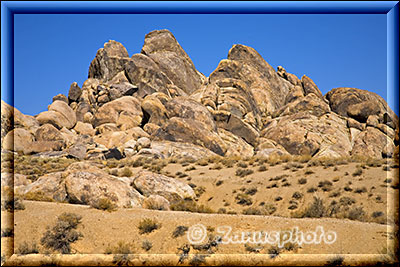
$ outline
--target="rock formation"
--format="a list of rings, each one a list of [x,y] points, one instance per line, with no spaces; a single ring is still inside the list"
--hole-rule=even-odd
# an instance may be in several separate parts
[[[33,154],[53,151],[58,155],[87,159],[96,158],[101,159],[131,157],[137,155],[159,158],[177,156],[197,159],[214,155],[226,156],[239,155],[249,157],[256,155],[268,156],[274,154],[310,155],[314,157],[337,157],[359,155],[376,158],[394,157],[399,145],[399,118],[379,95],[363,90],[354,88],[334,88],[324,96],[312,79],[305,75],[300,79],[279,66],[276,72],[253,48],[243,45],[234,45],[208,78],[197,70],[190,58],[169,30],[157,30],[146,35],[141,53],[130,56],[122,44],[110,40],[98,51],[89,68],[88,79],[80,86],[76,83],[71,84],[68,95],[56,95],[47,110],[35,116],[25,115],[2,101],[1,122],[2,149],[25,154]],[[68,176],[64,182],[73,188],[75,176]],[[158,201],[157,192],[148,191],[145,196]],[[121,194],[135,194],[128,189]],[[81,196],[76,196],[74,201],[82,201]],[[168,200],[169,196],[162,196]]]

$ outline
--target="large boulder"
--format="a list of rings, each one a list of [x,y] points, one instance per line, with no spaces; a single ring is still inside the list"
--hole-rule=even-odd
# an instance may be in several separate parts
[[[349,156],[352,148],[351,144],[346,120],[341,118],[334,113],[328,113],[318,117],[308,112],[299,112],[299,113],[276,118],[266,126],[266,128],[261,132],[261,136],[274,141],[283,146],[286,151],[293,155],[300,155],[323,156],[327,154],[337,157],[344,156]]]
[[[88,78],[94,78],[101,79],[106,81],[111,79],[118,73],[124,70],[125,64],[130,60],[128,52],[122,44],[113,40],[111,40],[104,44],[104,47],[98,50],[96,56],[90,64]]]
[[[166,158],[171,158],[169,157],[187,159],[196,161],[202,158],[205,158],[217,156],[218,155],[206,148],[189,143],[176,142],[166,141],[154,141],[150,144],[152,149],[158,151]]]
[[[2,147],[3,149],[18,152],[23,152],[31,146],[33,141],[34,141],[34,138],[32,134],[26,130],[22,128],[15,128],[7,133],[3,140]]]
[[[173,117],[161,128],[154,133],[153,136],[154,140],[164,140],[178,142],[183,142],[190,143],[208,148],[210,150],[219,155],[224,155],[226,151],[225,144],[221,138],[218,134],[214,132],[209,130],[202,124],[194,120],[176,117]]]
[[[252,157],[254,154],[254,147],[248,143],[242,138],[234,134],[233,133],[222,128],[218,128],[218,133],[222,140],[226,143],[227,147],[227,150],[225,156],[237,156],[241,157],[246,158]]]
[[[169,201],[173,201],[181,199],[190,198],[195,198],[195,194],[192,188],[188,185],[178,180],[159,174],[147,171],[140,171],[133,179],[133,184],[136,189],[145,196],[155,195],[159,195],[165,197]]]
[[[305,75],[303,75],[301,81],[305,95],[307,95],[312,93],[316,95],[318,97],[322,99],[323,99],[323,96],[321,92],[312,79]]]
[[[284,104],[285,98],[289,90],[293,86],[290,82],[285,80],[278,76],[274,69],[252,48],[244,45],[234,45],[229,51],[227,60],[222,60],[215,71],[209,75],[209,79],[210,83],[214,83],[218,80],[222,80],[224,78],[232,78],[240,80],[247,84],[248,88],[250,88],[261,114],[273,112]]]
[[[203,124],[205,128],[211,131],[216,131],[216,125],[210,112],[207,108],[198,102],[192,99],[185,97],[177,97],[166,103],[166,108],[168,111],[169,117],[177,117],[189,119],[194,120],[198,122]]]
[[[385,122],[394,129],[398,127],[398,117],[388,106],[384,99],[375,93],[364,90],[353,88],[348,88],[343,87],[339,88],[335,88],[328,92],[325,96],[329,102],[332,111],[346,117],[350,117],[360,122],[365,123],[370,115],[377,115],[380,122]],[[393,122],[395,123],[388,123]]]
[[[154,94],[157,94],[158,93],[155,93],[151,95],[146,96],[141,103],[141,107],[144,112],[144,118],[148,118],[147,119],[146,123],[150,123],[161,126],[162,125],[168,120],[168,112],[166,108],[159,98]]]
[[[106,197],[120,207],[140,207],[144,197],[138,193],[135,189],[130,186],[131,179],[114,177],[107,174],[96,167],[86,163],[71,164],[66,171],[47,174],[41,177],[33,183],[26,186],[22,191],[25,196],[39,196],[44,200],[73,203],[74,204],[94,204],[99,200]]]
[[[143,54],[134,54],[129,61],[125,64],[125,72],[127,77],[131,83],[138,86],[138,90],[135,95],[139,97],[144,97],[155,92],[161,92],[169,95],[168,87],[174,84],[161,70],[157,64],[149,57]]]
[[[273,114],[274,117],[283,116],[294,114],[304,111],[310,112],[312,114],[319,117],[326,113],[330,112],[330,108],[328,104],[319,97],[312,93],[310,93],[303,97],[300,97],[282,107]]]
[[[95,115],[94,124],[95,127],[105,123],[117,123],[118,120],[122,112],[129,117],[133,119],[137,123],[134,126],[140,125],[142,118],[143,114],[142,112],[140,103],[138,99],[132,96],[124,96],[113,101],[107,103],[100,107]]]
[[[9,131],[11,131],[14,127],[14,111],[13,107],[9,105],[2,100],[1,101],[1,141],[3,144],[3,139]]]
[[[50,105],[48,110],[60,113],[67,121],[68,122],[67,125],[62,125],[69,129],[73,128],[75,126],[76,122],[76,115],[74,111],[68,105],[68,104],[63,101],[57,100]]]
[[[65,137],[63,135],[59,130],[52,125],[50,124],[44,124],[38,128],[35,134],[35,139],[38,141],[61,141],[66,143]]]
[[[157,30],[149,33],[145,36],[144,44],[141,53],[146,55],[151,58],[175,85],[187,93],[190,94],[198,89],[206,77],[197,71],[193,63],[189,57],[179,44],[170,31],[166,30]]]
[[[68,99],[70,102],[74,102],[78,100],[80,97],[82,93],[82,91],[81,89],[76,82],[73,82],[70,87],[68,95]]]
[[[373,127],[367,127],[365,130],[358,134],[354,141],[354,145],[352,151],[352,155],[357,155],[365,157],[377,158],[379,159],[381,158],[392,157],[394,149],[394,144],[392,139],[379,130]]]

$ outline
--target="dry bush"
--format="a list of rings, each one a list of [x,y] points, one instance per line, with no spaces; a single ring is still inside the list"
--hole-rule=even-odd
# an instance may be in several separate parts
[[[184,235],[188,229],[188,227],[186,226],[177,226],[173,232],[172,235],[173,238],[176,238]]]
[[[345,213],[345,218],[352,220],[364,221],[365,219],[365,215],[366,215],[363,209],[363,207],[355,207],[351,209],[350,209],[346,215]]]
[[[237,204],[244,205],[248,205],[248,206],[252,204],[252,200],[248,195],[243,193],[240,193],[236,195],[235,199]]]
[[[331,191],[332,189],[332,184],[333,186],[332,182],[331,182],[327,180],[323,180],[325,181],[320,181],[318,185],[318,187],[322,189],[325,192]]]
[[[212,209],[204,205],[199,205],[194,201],[191,199],[184,199],[182,200],[178,200],[172,203],[170,207],[172,211],[184,211],[200,213],[215,213]]]
[[[254,173],[254,171],[250,169],[246,169],[238,168],[235,173],[236,176],[243,177],[247,176],[253,173]]]
[[[219,180],[216,182],[216,186],[219,186],[223,184],[223,180]]]
[[[297,191],[293,193],[292,198],[297,199],[301,199],[303,196],[303,194]]]
[[[25,240],[18,248],[16,252],[19,255],[36,254],[40,253],[39,252],[37,244],[35,243],[28,244]]]
[[[200,197],[206,190],[207,189],[203,186],[199,186],[194,189],[194,194],[195,192],[196,197]]]
[[[189,171],[196,170],[196,167],[192,165],[192,166],[189,167],[184,170],[185,171]]]
[[[110,212],[117,210],[117,206],[113,201],[108,198],[103,197],[93,201],[92,201],[90,206],[93,208]]]
[[[223,168],[223,165],[219,163],[215,163],[213,166],[209,167],[209,170],[219,170]]]
[[[10,212],[11,212],[19,210],[24,210],[25,206],[22,200],[19,196],[15,195],[12,188],[7,186],[2,186],[1,191],[1,210],[6,210]]]
[[[363,169],[362,168],[358,166],[354,172],[352,174],[353,177],[359,176],[363,173]]]
[[[356,188],[354,191],[354,193],[359,193],[359,194],[367,192],[367,191],[366,187],[361,187],[363,188]]]
[[[263,247],[259,245],[251,245],[247,243],[245,243],[244,246],[245,247],[245,251],[252,253],[259,253],[262,249]]]
[[[257,170],[260,172],[263,172],[268,170],[268,169],[263,163],[262,166],[261,164]]]
[[[312,203],[306,208],[302,215],[302,217],[316,218],[320,218],[325,216],[326,212],[324,204],[322,199],[318,198],[319,197],[314,197],[314,199]]]
[[[245,162],[242,161],[237,163],[237,167],[243,168],[247,168],[248,166],[249,165]]]
[[[62,213],[57,219],[55,226],[51,229],[48,228],[41,239],[41,244],[45,247],[51,249],[56,250],[64,254],[70,254],[71,250],[70,244],[78,240],[83,235],[79,232],[75,230],[81,222],[82,216],[72,213]]]
[[[116,246],[114,246],[108,245],[105,251],[104,250],[104,254],[131,254],[133,253],[131,249],[131,244],[123,242],[124,241],[119,241]]]
[[[305,163],[309,162],[312,158],[312,156],[310,155],[298,155],[300,156],[295,156],[293,157],[293,161],[303,163]]]
[[[148,240],[144,240],[142,243],[142,247],[145,251],[149,251],[153,246],[151,242]]]
[[[41,191],[37,191],[35,192],[29,192],[23,195],[23,198],[27,200],[41,201],[52,202],[54,201],[54,199],[47,196]]]
[[[327,261],[327,266],[341,266],[343,264],[344,258],[344,257],[340,255],[337,255],[331,259]]]
[[[314,174],[315,172],[309,169],[308,169],[303,173],[306,175]]]
[[[138,226],[139,232],[140,234],[144,234],[153,232],[153,231],[158,229],[162,226],[158,222],[150,218],[145,218],[140,221]]]
[[[252,187],[248,189],[245,191],[245,194],[251,195],[252,196],[256,194],[258,190],[257,189],[256,187]]]
[[[299,179],[298,180],[298,184],[306,184],[307,183],[307,179],[305,178],[301,178]]]
[[[274,213],[277,209],[275,205],[273,204],[267,203],[269,204],[264,204],[264,205],[258,208],[256,207],[250,207],[246,209],[244,209],[242,213],[245,215],[270,215]]]

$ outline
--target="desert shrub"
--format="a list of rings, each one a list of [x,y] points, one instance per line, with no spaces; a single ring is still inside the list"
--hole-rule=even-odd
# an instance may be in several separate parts
[[[116,210],[117,209],[117,205],[111,200],[109,198],[103,197],[93,201],[92,201],[90,206],[93,208],[97,209],[111,212]]]
[[[316,218],[320,218],[325,216],[325,207],[323,203],[323,200],[317,197],[314,197],[314,199],[312,203],[307,207],[303,214],[303,217]]]
[[[350,186],[346,185],[343,189],[348,192],[354,191],[353,190]]]
[[[10,228],[3,228],[5,229],[1,229],[1,237],[14,237],[14,229]]]
[[[223,168],[223,165],[219,163],[216,163],[212,166],[208,168],[211,170],[219,170]]]
[[[274,199],[276,201],[281,201],[283,198],[279,196]]]
[[[224,208],[219,208],[217,212],[219,214],[226,214],[227,212],[228,211]]]
[[[367,192],[367,191],[366,187],[361,187],[363,188],[357,188],[353,191],[356,193],[360,193],[359,194]]]
[[[216,182],[216,186],[219,186],[223,184],[223,180],[219,180]]]
[[[25,205],[23,204],[22,199],[18,196],[14,195],[13,190],[13,189],[9,187],[3,188],[2,186],[1,194],[2,192],[1,208],[2,210],[6,210],[10,212],[12,212],[16,210],[23,210],[25,209]]]
[[[246,251],[252,253],[259,253],[261,251],[262,247],[260,246],[254,245],[254,246],[247,243],[245,243],[244,246]]]
[[[332,198],[333,198],[337,197],[341,195],[341,192],[339,191],[335,191],[337,192],[333,192],[328,196]]]
[[[235,200],[236,198],[236,203],[242,205],[248,205],[248,206],[252,204],[252,200],[248,195],[243,193],[240,193],[236,195]]]
[[[318,187],[320,187],[323,191],[327,192],[325,191],[331,191],[333,183],[332,185],[332,182],[331,182],[327,180],[323,180],[325,181],[320,181],[318,185]]]
[[[214,213],[214,211],[210,208],[204,205],[199,205],[194,201],[191,199],[182,199],[184,200],[179,200],[172,203],[170,207],[172,211],[184,211],[200,213]]]
[[[224,166],[228,168],[232,168],[235,164],[236,160],[231,158],[223,158],[221,161],[221,162]]]
[[[314,187],[311,187],[307,189],[307,193],[312,193],[317,191],[318,189]]]
[[[303,173],[306,175],[314,174],[314,171],[313,171],[309,169],[308,169]]]
[[[357,167],[356,169],[352,174],[353,177],[359,176],[363,173],[363,169],[361,167]]]
[[[19,255],[36,254],[40,253],[39,252],[38,247],[36,243],[28,244],[25,240],[18,248],[16,253]]]
[[[158,222],[150,218],[143,218],[139,223],[138,229],[140,234],[144,234],[149,233],[160,228],[162,226]]]
[[[199,159],[196,163],[197,165],[202,166],[207,166],[209,163],[207,159],[205,158],[201,158],[203,159]]]
[[[193,266],[197,266],[204,265],[206,262],[205,258],[208,256],[204,254],[196,254],[190,259],[189,264],[189,265]]]
[[[297,191],[293,193],[292,198],[297,199],[301,199],[303,196],[304,195]]]
[[[112,246],[108,245],[104,252],[106,254],[132,254],[131,245],[128,243],[122,242],[124,241],[119,241],[116,246]]]
[[[195,192],[196,197],[200,197],[206,190],[207,189],[203,186],[199,186],[194,189],[194,194]]]
[[[277,246],[272,246],[272,247],[268,249],[268,253],[271,259],[275,258],[276,257],[280,254],[280,248]]]
[[[330,266],[341,266],[343,264],[344,258],[343,256],[339,255],[336,256],[331,259],[327,261],[327,265]]]
[[[195,166],[191,166],[187,168],[186,167],[185,171],[189,171],[196,170],[196,167]]]
[[[254,171],[250,169],[244,169],[240,168],[236,170],[235,175],[240,177],[244,177],[253,173]]]
[[[108,172],[109,174],[114,176],[118,176],[118,169],[116,168],[112,168],[114,169],[109,169]]]
[[[264,165],[260,165],[258,169],[259,172],[262,172],[267,171],[267,167]]]
[[[256,194],[258,190],[257,189],[256,187],[254,187],[247,189],[245,192],[245,194],[251,195],[252,196]]]
[[[237,165],[238,167],[243,168],[247,168],[248,166],[249,165],[245,162],[241,162],[243,161],[237,163]]]
[[[351,209],[350,209],[346,215],[345,213],[345,218],[352,220],[364,221],[365,213],[362,207],[355,207]]]
[[[286,182],[281,185],[284,187],[288,187],[292,185],[288,182]]]
[[[279,175],[269,179],[269,181],[278,181],[283,179],[284,178],[289,177],[289,175],[285,174],[281,175]]]
[[[188,227],[184,226],[177,226],[173,232],[172,235],[173,238],[176,238],[184,235],[188,229]]]
[[[251,207],[244,210],[243,209],[243,214],[246,215],[272,215],[277,209],[277,208],[274,204],[268,203],[264,203],[264,205],[260,206],[260,208]]]
[[[298,184],[306,184],[307,183],[307,179],[305,178],[301,178],[299,179],[298,180]]]
[[[57,219],[55,226],[51,229],[48,228],[41,239],[41,244],[45,247],[51,249],[56,250],[64,254],[70,254],[71,250],[70,244],[78,240],[83,235],[79,232],[75,230],[81,222],[82,216],[72,213],[62,213]]]
[[[153,246],[151,242],[148,240],[144,240],[142,243],[142,248],[147,251],[149,251],[152,247]]]
[[[376,211],[372,213],[371,217],[374,218],[380,217],[384,215],[384,213],[380,211]]]

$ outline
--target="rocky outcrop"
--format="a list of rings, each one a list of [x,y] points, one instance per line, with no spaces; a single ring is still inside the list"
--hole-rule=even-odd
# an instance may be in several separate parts
[[[234,45],[229,51],[227,60],[222,60],[215,71],[209,75],[209,79],[210,83],[213,83],[224,78],[231,78],[243,81],[251,90],[257,105],[261,113],[268,113],[274,111],[284,104],[285,97],[292,86],[289,82],[280,78],[275,71],[253,48],[242,45]]]
[[[192,61],[176,40],[170,31],[166,30],[157,30],[151,32],[146,35],[143,47],[141,53],[146,55],[152,59],[158,66],[162,72],[166,74],[169,79],[173,82],[173,84],[180,88],[186,93],[190,94],[198,89],[202,84],[205,79],[204,75],[203,75],[197,71]]]
[[[398,127],[398,117],[388,106],[386,102],[383,98],[372,92],[354,88],[346,88],[342,87],[333,89],[325,95],[332,110],[340,115],[347,117],[350,117],[360,122],[365,123],[370,115],[377,115],[380,122],[385,122],[389,126],[395,129]]]
[[[399,143],[398,117],[381,97],[371,92],[353,88],[334,88],[324,96],[312,79],[305,75],[300,78],[279,65],[276,72],[253,48],[238,44],[231,48],[226,59],[222,60],[208,78],[198,72],[188,55],[169,30],[159,30],[146,34],[141,53],[130,56],[122,44],[109,40],[97,53],[90,65],[88,79],[80,86],[75,82],[71,84],[67,97],[61,94],[55,96],[48,110],[34,116],[25,115],[2,101],[2,148],[20,153],[35,154],[44,157],[71,157],[79,159],[119,159],[139,156],[161,159],[171,157],[198,159],[217,155],[250,157],[255,155],[266,157],[289,154],[296,155],[306,154],[315,157],[334,157],[360,155],[378,158],[387,157],[396,157]]]
[[[124,70],[124,66],[127,61],[129,61],[129,55],[127,51],[121,43],[111,40],[104,44],[104,47],[98,50],[96,56],[90,64],[88,78],[95,78],[99,79],[108,80],[112,78],[119,72]]]
[[[208,148],[210,150],[219,155],[224,155],[226,151],[225,144],[217,133],[208,130],[203,124],[199,123],[195,120],[188,119],[176,117],[173,117],[161,128],[155,132],[153,136],[154,140],[164,140],[178,142],[183,142],[190,143]]]
[[[133,179],[133,185],[139,192],[145,196],[155,195],[159,195],[165,197],[169,201],[175,201],[180,199],[191,198],[195,198],[195,194],[192,188],[186,184],[182,182],[166,176],[160,174],[156,174],[148,171],[140,171]]]

